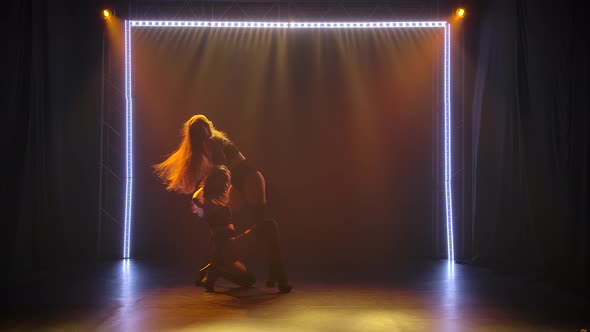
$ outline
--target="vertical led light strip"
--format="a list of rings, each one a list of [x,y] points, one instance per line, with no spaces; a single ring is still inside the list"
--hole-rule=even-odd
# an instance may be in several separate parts
[[[451,133],[452,129],[451,124],[451,80],[450,55],[451,51],[450,47],[451,29],[451,25],[447,23],[445,27],[445,36],[444,41],[445,45],[444,50],[444,132],[444,160],[445,168],[444,172],[445,192],[446,227],[447,229],[447,245],[448,259],[452,262],[454,261],[453,222],[452,184],[451,173],[452,168],[451,139]]]
[[[125,20],[125,88],[126,110],[125,122],[126,128],[125,167],[126,167],[125,184],[125,201],[124,220],[123,243],[123,259],[130,258],[131,232],[132,200],[133,176],[133,124],[132,120],[133,110],[132,87],[132,76],[131,72],[132,68],[131,57],[131,27],[129,21]]]
[[[126,173],[125,208],[123,258],[130,258],[132,202],[133,158],[133,138],[132,121],[133,109],[132,88],[131,31],[132,27],[149,28],[153,27],[190,28],[247,28],[260,29],[264,28],[285,29],[347,29],[370,28],[376,29],[389,28],[444,28],[444,75],[443,79],[444,129],[444,162],[445,215],[447,238],[447,256],[450,261],[454,261],[452,194],[451,168],[451,78],[450,57],[451,53],[450,44],[450,24],[443,21],[391,22],[228,22],[206,21],[129,21],[125,20],[125,85],[126,107]]]

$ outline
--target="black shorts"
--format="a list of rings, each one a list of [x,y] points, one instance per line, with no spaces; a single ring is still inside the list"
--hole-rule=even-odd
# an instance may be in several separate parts
[[[247,176],[258,171],[258,170],[251,165],[247,160],[241,160],[231,171],[231,180],[232,186],[236,188],[238,191],[243,192],[244,187]]]

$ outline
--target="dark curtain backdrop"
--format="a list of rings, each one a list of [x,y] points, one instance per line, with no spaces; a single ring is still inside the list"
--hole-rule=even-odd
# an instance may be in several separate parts
[[[554,282],[560,286],[588,292],[589,278],[588,224],[589,86],[589,39],[583,28],[586,18],[579,2],[569,1],[555,3],[521,0],[517,1],[490,1],[471,16],[464,27],[466,50],[466,95],[465,108],[468,114],[467,171],[471,180],[465,188],[467,214],[459,241],[465,262],[532,277],[541,282]]]
[[[372,265],[394,267],[398,259],[433,257],[433,200],[435,181],[432,171],[434,128],[433,114],[440,114],[442,106],[437,78],[442,78],[443,29],[407,30],[305,30],[181,29],[143,28],[134,31],[135,160],[134,223],[135,254],[140,257],[207,262],[209,233],[205,223],[197,224],[190,214],[189,196],[165,192],[150,166],[160,161],[178,145],[182,123],[193,114],[203,113],[225,131],[254,165],[262,170],[268,183],[270,203],[280,225],[287,258],[315,270]]]
[[[97,209],[98,137],[100,102],[101,21],[97,14],[100,7],[98,1],[51,1],[23,0],[12,1],[3,21],[5,34],[3,45],[2,151],[3,174],[2,195],[3,214],[0,233],[3,271],[1,280],[21,281],[30,278],[42,278],[45,272],[94,262]]]

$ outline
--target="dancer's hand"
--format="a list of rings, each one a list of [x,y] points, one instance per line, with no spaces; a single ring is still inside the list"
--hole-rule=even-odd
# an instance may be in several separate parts
[[[199,219],[202,219],[204,216],[204,209],[202,205],[199,205],[195,204],[195,200],[193,197],[193,199],[191,202],[191,209],[192,213],[197,215]]]
[[[192,210],[193,214],[196,214],[201,220],[204,216],[204,209],[200,207],[193,203],[192,204]]]

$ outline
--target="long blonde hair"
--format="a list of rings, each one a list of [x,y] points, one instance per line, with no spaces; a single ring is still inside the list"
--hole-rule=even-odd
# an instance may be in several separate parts
[[[166,186],[167,190],[188,194],[192,194],[196,188],[213,167],[209,158],[209,152],[205,140],[202,140],[199,131],[207,127],[211,133],[211,137],[217,137],[227,140],[227,135],[223,132],[216,129],[213,124],[205,115],[199,114],[193,116],[184,123],[181,133],[182,137],[179,147],[162,162],[153,166],[155,173],[159,176]]]

